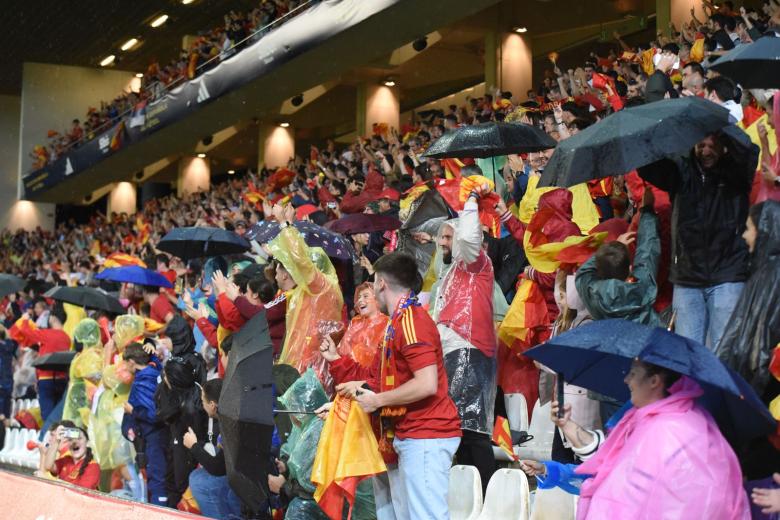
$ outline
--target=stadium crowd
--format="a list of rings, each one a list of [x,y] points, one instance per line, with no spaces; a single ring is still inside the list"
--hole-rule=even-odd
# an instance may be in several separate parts
[[[33,161],[32,170],[41,168],[113,126],[123,119],[130,117],[133,110],[165,95],[171,88],[196,77],[262,37],[269,30],[272,23],[293,12],[297,13],[303,2],[296,0],[264,0],[250,12],[232,10],[224,16],[224,24],[209,30],[201,31],[192,42],[167,64],[150,63],[142,78],[139,92],[130,91],[121,93],[111,101],[101,101],[99,107],[89,107],[84,120],[74,119],[67,130],[61,131],[52,129],[47,132],[47,145],[35,145],[29,154]]]
[[[709,19],[689,23],[643,48],[630,48],[616,35],[620,47],[564,72],[555,53],[542,85],[517,104],[511,92],[493,91],[464,105],[426,114],[418,124],[398,129],[376,124],[371,135],[341,149],[332,140],[274,171],[249,172],[203,192],[153,199],[137,215],[95,213],[87,225],[61,221],[54,232],[3,231],[0,271],[25,278],[26,286],[5,296],[0,395],[6,422],[32,419],[9,417],[11,398],[38,395],[41,410],[33,419],[44,431],[38,475],[220,518],[330,518],[448,518],[448,479],[451,463],[476,466],[484,490],[498,466],[491,443],[501,444],[501,431],[526,430],[536,403],[549,403],[555,429],[551,461],[518,461],[540,490],[558,487],[580,496],[576,518],[660,518],[672,510],[682,516],[730,519],[761,518],[780,512],[780,482],[777,434],[736,441],[697,400],[708,387],[694,377],[636,358],[624,376],[631,396],[626,403],[572,384],[556,385],[556,372],[524,355],[533,346],[616,317],[637,326],[661,326],[708,348],[744,379],[777,418],[780,279],[780,164],[776,150],[780,100],[773,90],[745,90],[709,67],[725,50],[780,35],[780,4],[768,0],[762,12],[706,3]],[[481,159],[430,159],[423,155],[446,132],[481,123],[522,121],[562,143],[622,109],[684,96],[699,96],[728,109],[733,125],[705,137],[683,156],[660,160],[624,174],[558,189],[538,186],[553,149]],[[168,232],[189,226],[226,229],[225,245],[248,242],[244,253],[196,254],[170,249]],[[66,287],[98,287],[115,296],[124,311],[63,301]],[[75,349],[69,372],[32,367],[34,358]],[[142,266],[143,282],[110,281],[103,272]],[[338,461],[360,461],[362,472],[338,474]],[[242,39],[241,15],[230,15],[233,42]]]

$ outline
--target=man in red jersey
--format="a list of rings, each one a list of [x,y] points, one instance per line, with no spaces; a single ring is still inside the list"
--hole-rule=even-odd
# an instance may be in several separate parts
[[[447,376],[443,366],[442,347],[436,325],[414,296],[422,282],[413,256],[395,252],[380,258],[374,265],[375,275],[374,290],[381,309],[392,317],[375,367],[364,371],[347,355],[331,363],[330,370],[336,380],[353,380],[337,387],[340,393],[353,396],[368,414],[378,411],[383,420],[391,420],[394,433],[393,447],[398,455],[398,468],[388,470],[394,512],[397,519],[449,519],[447,499],[449,469],[461,438],[460,422],[456,408],[448,393]]]

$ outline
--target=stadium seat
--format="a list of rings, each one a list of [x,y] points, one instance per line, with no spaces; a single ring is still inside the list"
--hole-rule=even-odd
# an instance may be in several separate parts
[[[520,469],[500,469],[494,473],[488,485],[484,506],[478,520],[529,520],[530,498],[529,486],[526,476]]]
[[[0,462],[5,463],[9,453],[10,453],[14,444],[14,440],[18,430],[14,428],[5,428],[4,444],[0,453]]]
[[[554,488],[550,489],[536,489],[531,514],[531,520],[575,520],[577,496],[568,493],[559,488]]]
[[[478,471],[475,466],[457,465],[450,468],[448,496],[448,504],[451,520],[475,520],[479,517],[483,504],[482,485],[480,476]]]
[[[534,438],[522,446],[513,448],[515,453],[520,459],[527,459],[541,461],[550,459],[555,428],[550,416],[551,403],[548,403],[542,407],[538,400],[534,407],[528,432]]]

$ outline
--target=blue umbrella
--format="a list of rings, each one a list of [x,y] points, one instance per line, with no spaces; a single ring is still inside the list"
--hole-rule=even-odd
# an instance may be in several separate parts
[[[180,258],[186,261],[194,258],[236,254],[240,254],[249,250],[251,246],[248,241],[236,233],[225,229],[212,227],[182,227],[173,229],[162,238],[157,245],[158,249]]]
[[[344,236],[308,221],[296,221],[292,224],[301,234],[306,244],[312,247],[321,247],[329,257],[344,259],[356,259],[357,255],[349,240]],[[280,233],[281,229],[277,222],[264,220],[254,225],[245,235],[248,240],[254,240],[261,244],[268,243]]]
[[[173,285],[160,273],[135,265],[110,268],[104,270],[96,276],[96,279],[150,286],[155,286],[169,288],[173,288]]]
[[[755,392],[742,377],[727,367],[709,350],[697,342],[662,329],[618,319],[599,320],[564,333],[526,352],[527,356],[562,374],[564,379],[569,383],[587,388],[622,401],[628,400],[631,394],[623,381],[634,359],[660,366],[692,378],[701,385],[705,393],[700,399],[700,403],[709,410],[718,423],[725,437],[732,439],[746,440],[775,431],[776,424],[770,413]]]

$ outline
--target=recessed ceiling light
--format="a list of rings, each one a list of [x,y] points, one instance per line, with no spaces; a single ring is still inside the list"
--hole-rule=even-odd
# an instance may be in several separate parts
[[[391,79],[387,79],[389,80],[386,80],[382,83],[387,87],[392,87],[396,85],[395,81]]]
[[[231,175],[235,174],[235,170],[231,169],[226,172],[230,175]]]
[[[143,78],[144,76],[144,74],[139,72],[140,73],[136,73],[135,76],[137,78]]]
[[[126,51],[130,50],[138,44],[139,40],[136,38],[132,38],[128,40],[120,47],[122,51]]]
[[[515,27],[513,30],[514,32],[522,34],[522,33],[526,33],[528,29],[526,29],[528,28],[523,26],[521,27]]]
[[[152,28],[157,28],[163,25],[168,20],[169,16],[166,14],[162,14],[154,19],[150,24]]]
[[[199,153],[198,152],[197,157],[202,159],[207,157],[205,153]]]
[[[181,0],[181,2],[183,5],[187,5],[192,3],[196,0]]]
[[[106,57],[100,62],[100,66],[105,67],[111,65],[115,60],[115,54],[114,56],[113,54]]]
[[[278,125],[283,128],[288,128],[290,125],[290,123],[288,122],[283,122]]]

